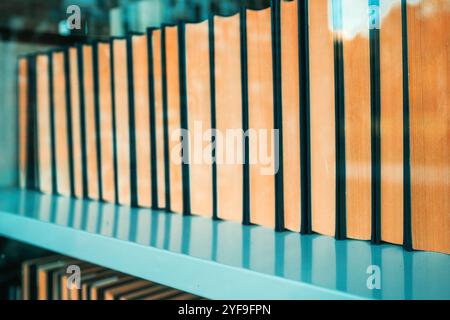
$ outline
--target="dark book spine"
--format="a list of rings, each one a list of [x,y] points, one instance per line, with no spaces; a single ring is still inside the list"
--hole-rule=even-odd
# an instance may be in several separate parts
[[[180,127],[185,134],[188,129],[187,93],[186,72],[186,48],[185,25],[182,21],[178,25],[178,48],[179,70],[180,100]],[[190,182],[189,161],[190,157],[189,152],[189,136],[184,136],[182,139],[182,178],[183,200],[183,215],[191,215],[190,194]]]
[[[150,27],[147,31],[147,43],[148,65],[149,104],[149,117],[150,129],[149,136],[150,140],[151,160],[151,190],[152,208],[156,209],[159,208],[158,199],[158,183],[157,174],[158,170],[157,161],[156,129],[155,112],[155,97],[154,76],[153,53],[153,43],[152,30]]]
[[[410,153],[411,155],[410,146],[410,110],[409,89],[408,40],[407,0],[402,0],[401,6],[402,16],[402,52],[403,84],[403,163],[403,205],[404,209],[403,220],[403,246],[405,250],[411,251],[413,250],[411,213],[411,174]]]
[[[28,64],[27,77],[28,81],[27,104],[27,123],[26,128],[27,150],[25,182],[26,188],[33,190],[39,190],[39,167],[38,146],[37,127],[38,129],[37,120],[37,103],[36,98],[37,92],[36,56],[32,55],[27,58]]]
[[[72,115],[71,92],[70,62],[67,48],[63,51],[64,57],[64,66],[65,88],[66,115],[67,127],[67,139],[69,168],[70,186],[70,193],[72,197],[75,195],[75,186],[74,169],[73,136],[72,137],[73,130]]]
[[[275,166],[276,172],[274,173],[275,193],[275,231],[284,231],[284,199],[283,176],[283,140],[282,111],[281,62],[281,23],[280,0],[271,0],[271,23],[272,45],[272,63],[273,85],[273,97],[274,105],[273,112],[274,128],[276,133],[274,137],[275,141],[274,145],[275,147]]]
[[[127,64],[128,95],[129,137],[130,168],[130,184],[131,206],[136,208],[138,205],[137,182],[136,148],[136,142],[135,119],[134,87],[133,66],[133,59],[132,34],[128,35],[126,40],[127,52],[126,54],[127,58],[126,64]]]
[[[311,152],[310,141],[310,92],[309,69],[309,14],[308,6],[309,0],[298,1],[298,17],[299,21],[298,25],[299,43],[299,73],[300,99],[299,103],[300,109],[300,154],[301,186],[301,223],[300,230],[302,234],[308,234],[312,232],[311,219],[311,171],[310,156]]]
[[[378,245],[381,241],[381,145],[380,126],[381,128],[380,117],[381,108],[380,95],[381,86],[380,79],[380,31],[378,27],[373,27],[371,22],[369,26],[370,56],[370,84],[371,106],[371,187],[372,191],[371,202],[371,208],[372,212],[371,221],[371,242]],[[370,9],[370,19],[378,19],[380,14],[379,5],[379,0],[368,0],[368,4]]]
[[[49,111],[50,121],[49,119],[50,127],[50,144],[51,166],[51,176],[52,194],[58,194],[57,177],[56,151],[55,124],[55,113],[54,92],[53,69],[53,53],[52,51],[48,53],[48,74],[49,84],[48,82],[49,88]]]
[[[114,40],[111,38],[109,42],[110,46],[110,67],[111,77],[110,81],[111,89],[111,105],[112,115],[111,113],[112,121],[112,127],[113,149],[113,159],[114,181],[114,187],[115,201],[116,205],[119,201],[118,194],[119,193],[118,188],[118,175],[117,177],[118,169],[117,146],[117,139],[116,116],[115,92],[114,59]]]
[[[165,188],[165,196],[166,210],[171,211],[170,179],[170,167],[169,144],[169,138],[168,115],[168,105],[167,92],[166,59],[166,52],[165,29],[164,26],[161,30],[161,53],[162,89],[162,97],[163,119],[163,125],[164,147],[164,166]]]
[[[249,125],[248,95],[248,80],[247,47],[247,28],[246,9],[244,5],[240,9],[240,39],[241,61],[242,108],[242,128],[244,133],[248,131]],[[243,141],[244,148],[243,152],[244,154],[243,177],[243,215],[242,222],[245,226],[250,224],[250,179],[249,156],[249,137],[244,134]]]
[[[214,31],[214,16],[210,15],[208,19],[208,28],[209,50],[210,85],[211,99],[211,129],[214,130],[216,129],[216,104],[215,81],[215,54]],[[218,219],[218,206],[217,183],[217,171],[216,154],[216,150],[214,147],[212,150],[212,182],[212,204],[213,208],[212,217],[214,220]],[[215,138],[214,134],[211,138],[212,140],[211,142],[215,144]]]
[[[79,81],[78,86],[79,90],[80,112],[80,130],[81,156],[82,160],[81,164],[82,170],[82,190],[83,198],[88,198],[88,193],[87,170],[87,155],[86,134],[85,130],[86,126],[85,119],[85,101],[84,90],[85,92],[84,83],[84,66],[83,45],[78,43],[77,48],[77,53],[78,79]]]
[[[334,40],[334,68],[335,90],[335,111],[336,149],[336,210],[335,235],[337,239],[346,239],[346,191],[345,136],[345,123],[344,68],[342,32],[342,0],[333,0],[332,5]]]
[[[102,177],[101,144],[101,130],[100,126],[101,122],[100,107],[100,99],[103,97],[100,97],[99,81],[99,77],[100,69],[99,71],[98,50],[98,43],[96,42],[92,45],[93,71],[94,99],[95,128],[96,154],[97,152],[97,170],[98,174],[97,176],[98,182],[99,198],[102,202],[103,198],[103,181]]]

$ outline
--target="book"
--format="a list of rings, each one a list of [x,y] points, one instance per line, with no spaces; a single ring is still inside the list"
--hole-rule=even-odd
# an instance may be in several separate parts
[[[97,279],[100,277],[104,277],[108,275],[110,276],[114,274],[115,274],[115,272],[110,270],[108,270],[101,268],[100,269],[92,268],[92,269],[85,271],[81,273],[80,283],[80,287],[70,290],[70,300],[83,300],[83,285],[88,281],[93,279]]]
[[[66,271],[66,269],[65,268],[61,268],[52,273],[52,296],[53,300],[60,300],[62,299],[61,282],[62,276]]]
[[[38,281],[37,269],[39,265],[47,264],[61,259],[61,255],[50,255],[52,256],[41,257],[34,259],[24,261],[21,268],[22,274],[22,291],[24,300],[36,300],[38,297]]]
[[[116,165],[117,171],[117,203],[123,205],[131,205],[131,199],[130,165],[129,130],[129,108],[128,93],[127,60],[127,52],[126,39],[118,38],[111,40],[112,77],[113,77],[112,89],[114,93],[113,97],[115,132],[116,155],[117,161]]]
[[[247,10],[246,15],[248,86],[248,127],[249,151],[249,166],[250,214],[250,222],[256,224],[268,227],[275,228],[275,170],[275,159],[276,155],[275,144],[277,144],[274,128],[274,108],[273,83],[274,85],[272,58],[271,9],[267,8],[260,10]]]
[[[129,40],[127,56],[130,60],[130,65],[128,65],[130,86],[130,94],[134,100],[129,102],[133,104],[134,118],[134,129],[135,159],[135,174],[137,189],[137,205],[141,207],[146,207],[148,208],[152,206],[152,180],[151,163],[152,165],[150,126],[149,81],[148,52],[147,39],[147,35],[129,35],[127,42]]]
[[[100,191],[101,191],[99,175],[98,157],[99,157],[97,146],[98,137],[96,123],[96,111],[94,77],[95,72],[93,63],[94,61],[93,45],[83,44],[79,53],[83,57],[79,62],[82,66],[80,79],[82,79],[82,92],[83,96],[82,101],[83,106],[82,106],[84,118],[81,123],[81,130],[84,130],[85,140],[84,138],[85,169],[87,193],[85,190],[85,196],[90,199],[95,200],[99,200],[101,196]]]
[[[69,282],[72,274],[68,273],[65,269],[64,273],[60,274],[60,284],[61,300],[72,300],[73,292],[81,290],[82,288],[77,286],[79,283]],[[86,275],[93,272],[97,272],[101,270],[101,267],[90,264],[90,263],[83,262],[77,265],[80,269],[80,276],[84,274]]]
[[[298,0],[289,2],[280,1],[281,5],[280,9],[281,13],[281,49],[282,95],[283,147],[283,179],[284,187],[283,191],[284,201],[284,225],[286,229],[299,232],[301,221],[301,175],[300,171],[301,165],[300,134],[300,77],[299,54],[299,31]]]
[[[193,295],[189,293],[180,293],[168,299],[169,300],[200,300],[201,298],[195,295]]]
[[[336,149],[336,125],[335,82],[334,71],[335,67],[334,56],[334,41],[333,32],[329,27],[329,18],[328,13],[330,9],[328,0],[309,1],[309,18],[310,86],[310,108],[311,154],[311,217],[312,231],[331,236],[335,236],[336,220],[336,190],[337,186],[336,165],[337,158]]]
[[[150,55],[151,53],[152,62],[149,66],[153,73],[154,108],[155,138],[156,147],[155,164],[156,176],[155,176],[157,188],[157,208],[165,209],[168,204],[166,200],[167,196],[166,194],[170,194],[169,186],[165,182],[169,180],[168,155],[168,148],[167,107],[163,102],[164,96],[163,84],[162,37],[162,33],[161,29],[150,29],[147,34],[151,35],[151,40],[149,39],[151,47]]]
[[[154,284],[148,281],[139,279],[134,279],[134,281],[125,284],[121,286],[115,287],[111,289],[105,291],[104,296],[105,294],[105,300],[119,300],[121,296],[128,294],[147,288],[154,286]]]
[[[81,283],[81,296],[80,300],[88,300],[92,299],[90,298],[91,286],[95,285],[99,283],[109,282],[116,281],[116,278],[117,280],[119,274],[117,272],[110,270],[105,270],[100,272],[99,272],[94,275],[87,278],[82,278]]]
[[[189,23],[185,25],[186,39],[186,86],[188,95],[187,100],[187,104],[189,139],[189,184],[191,213],[208,217],[212,217],[213,213],[213,195],[212,174],[213,152],[211,124],[211,103],[210,70],[209,31],[208,20],[197,23]]]
[[[58,269],[54,270],[49,274],[47,278],[52,284],[52,296],[53,300],[63,300],[63,299],[67,300],[71,295],[71,294],[67,287],[67,280],[68,270],[66,266]],[[83,261],[77,261],[75,264],[79,267],[85,269],[86,267],[90,268],[91,267],[95,267],[90,264]],[[66,281],[63,285],[63,280]],[[50,279],[50,275],[51,277],[53,279]]]
[[[402,23],[401,0],[380,1],[380,13],[387,13],[382,17],[382,26],[380,30],[380,71],[381,97],[380,128],[381,160],[380,164],[381,174],[381,239],[386,242],[398,244],[403,244],[403,221],[404,207],[403,203],[404,193],[403,165],[404,161],[403,154],[403,116],[403,101],[402,40]]]
[[[17,68],[18,77],[17,82],[17,95],[18,119],[17,123],[18,129],[18,169],[19,187],[35,190],[39,190],[39,168],[38,137],[37,92],[36,56],[34,55],[19,57]]]
[[[39,179],[39,189],[41,192],[51,194],[55,189],[54,176],[53,159],[52,150],[54,150],[51,133],[51,127],[52,123],[51,118],[50,95],[50,69],[49,54],[40,54],[36,56],[36,95],[37,107],[36,111],[37,117],[38,161]]]
[[[68,129],[69,125],[68,118],[69,107],[67,104],[68,100],[67,100],[65,64],[65,60],[67,57],[63,51],[56,51],[52,53],[52,71],[51,78],[53,90],[54,115],[53,119],[54,135],[55,142],[54,146],[55,150],[56,182],[56,193],[66,196],[71,196],[72,194],[70,165],[71,159],[69,156],[69,137],[70,133]]]
[[[29,66],[28,59],[24,57],[18,59],[18,133],[18,138],[19,142],[18,146],[19,170],[19,186],[23,188],[27,187],[27,168],[28,152],[29,148],[28,143],[28,120],[31,112],[30,105],[28,100],[29,94],[30,79],[28,79],[29,71],[28,72]]]
[[[122,286],[122,285],[130,283],[134,281],[134,278],[130,276],[124,275],[120,275],[116,277],[104,279],[103,281],[99,281],[91,286],[90,291],[90,296],[91,300],[105,300],[105,292],[108,290]]]
[[[163,64],[166,68],[162,72],[167,76],[163,80],[163,84],[166,88],[167,110],[167,127],[169,139],[168,143],[169,155],[169,167],[170,177],[169,181],[170,195],[170,206],[165,205],[173,212],[183,213],[183,192],[182,171],[181,142],[181,123],[180,114],[181,112],[179,63],[178,30],[178,26],[164,26],[162,30],[163,48]]]
[[[97,42],[96,46],[97,60],[96,64],[97,68],[96,72],[98,79],[97,101],[99,110],[99,136],[100,150],[99,154],[101,166],[101,178],[102,200],[112,203],[116,201],[115,175],[114,156],[114,148],[113,129],[114,117],[112,104],[111,67],[111,50],[110,43],[106,42]]]
[[[53,274],[60,270],[66,270],[67,266],[71,264],[77,264],[81,261],[61,256],[58,260],[50,262],[46,264],[40,265],[37,267],[38,295],[38,300],[54,300],[53,289]]]
[[[165,287],[161,285],[156,285],[156,284],[150,287],[146,288],[145,288],[129,293],[125,294],[120,297],[120,300],[140,300],[144,297],[158,293],[163,291],[168,287]]]
[[[24,261],[22,264],[22,278],[23,298],[28,300],[30,299],[49,300],[125,300],[149,298],[156,299],[163,299],[172,298],[178,300],[187,300],[200,299],[197,296],[145,280],[123,274],[72,258],[59,255],[52,255]],[[69,287],[69,281],[71,282],[75,279],[70,279],[73,275],[67,268],[72,265],[77,265],[80,269],[79,287]],[[6,280],[14,278],[7,276]]]
[[[70,83],[69,93],[70,92],[71,117],[72,123],[71,127],[72,131],[72,145],[73,167],[74,196],[78,198],[83,198],[84,194],[83,177],[84,168],[83,161],[82,138],[85,132],[81,130],[81,119],[80,90],[82,86],[80,88],[79,59],[79,50],[75,47],[68,48],[69,71],[69,75],[67,79]]]
[[[164,289],[156,293],[151,294],[141,297],[140,300],[166,300],[172,297],[176,296],[181,292],[177,290],[169,288],[164,288]]]
[[[344,98],[345,152],[345,172],[346,176],[345,183],[345,196],[346,234],[348,238],[367,240],[371,239],[372,197],[372,178],[371,173],[372,169],[371,130],[371,101],[370,56],[368,3],[355,5],[359,1],[342,1],[342,11],[343,73],[344,80],[343,87]],[[357,26],[354,22],[355,18],[361,21]]]
[[[450,25],[448,5],[445,1],[429,0],[418,3],[403,3],[403,13],[407,21],[404,37],[407,36],[407,47],[404,48],[408,57],[407,64],[404,74],[410,76],[406,79],[409,85],[409,90],[407,103],[409,119],[405,124],[410,126],[406,130],[409,143],[406,155],[410,154],[406,166],[408,179],[404,189],[410,191],[406,200],[410,202],[410,207],[405,214],[405,219],[410,220],[405,222],[406,243],[411,237],[412,249],[435,251],[450,254],[449,222],[450,202],[450,176],[449,172],[450,158],[450,150],[449,146],[450,136],[449,123],[450,111],[449,107],[450,101],[448,57],[449,51],[447,31]]]
[[[242,69],[241,50],[240,13],[229,17],[214,16],[214,58],[215,100],[216,130],[223,136],[230,132],[234,135],[227,140],[216,137],[215,149],[217,177],[217,216],[221,219],[242,222],[244,197],[243,185],[244,181],[243,127],[242,78],[241,73]]]

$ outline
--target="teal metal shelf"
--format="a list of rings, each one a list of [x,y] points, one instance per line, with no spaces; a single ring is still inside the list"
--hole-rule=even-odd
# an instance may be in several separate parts
[[[255,226],[243,226],[238,223],[218,221],[195,216],[189,217],[147,209],[135,209],[91,201],[73,199],[14,189],[2,189],[0,193],[0,235],[90,262],[212,299],[450,299],[450,255],[426,252],[405,252],[399,246],[387,245],[374,246],[366,242],[349,240],[337,241],[329,237],[317,235],[300,235],[292,232],[276,233],[269,229]],[[373,265],[380,267],[381,288],[372,290],[367,287],[368,267]]]

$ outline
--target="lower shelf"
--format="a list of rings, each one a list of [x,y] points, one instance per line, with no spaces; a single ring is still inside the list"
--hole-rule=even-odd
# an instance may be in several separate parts
[[[386,245],[374,246],[366,242],[350,240],[338,241],[329,237],[317,235],[301,235],[290,232],[278,233],[266,228],[254,226],[243,226],[238,223],[218,221],[200,217],[185,216],[147,209],[135,209],[92,201],[72,199],[16,189],[2,189],[0,193],[0,235],[14,239],[159,283],[211,299],[450,299],[450,255],[427,252],[406,252],[398,246]],[[369,289],[370,284],[377,284],[378,275],[380,288]]]

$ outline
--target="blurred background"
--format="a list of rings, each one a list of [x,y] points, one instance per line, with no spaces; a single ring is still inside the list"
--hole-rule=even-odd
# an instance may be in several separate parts
[[[239,5],[243,4],[251,8],[262,8],[268,5],[270,1],[262,0],[142,0],[21,0],[1,0],[0,5],[0,95],[2,99],[0,103],[0,186],[14,186],[17,181],[17,173],[8,169],[14,166],[17,161],[15,157],[16,111],[16,63],[18,55],[31,53],[65,45],[70,45],[81,41],[106,39],[110,36],[122,36],[129,32],[143,32],[148,27],[157,27],[164,23],[174,23],[181,20],[192,22],[203,20],[211,14],[231,15],[239,11]],[[68,25],[68,19],[74,19],[74,13],[79,16],[80,28],[69,30]],[[1,152],[1,150],[10,150],[13,152]]]
[[[147,27],[157,27],[164,23],[175,23],[180,20],[191,22],[205,20],[210,14],[231,15],[237,12],[241,3],[255,9],[268,6],[268,1],[255,0],[243,2],[239,0],[77,0],[0,0],[0,169],[0,187],[17,186],[17,170],[10,170],[17,165],[17,89],[17,60],[18,56],[91,40],[103,40],[111,36],[122,36],[129,32],[144,32]],[[20,280],[17,272],[20,268],[20,263],[25,257],[31,258],[49,254],[46,251],[0,237],[0,299],[14,299],[20,297]],[[71,30],[68,27],[68,19],[79,12],[80,28]]]
[[[110,36],[122,36],[129,32],[144,32],[147,27],[157,27],[164,23],[174,23],[181,20],[192,22],[203,20],[211,14],[231,15],[237,12],[241,3],[253,8],[267,7],[269,1],[254,0],[245,2],[238,0],[69,0],[0,0],[0,169],[0,187],[17,186],[17,171],[10,168],[16,167],[17,133],[17,56],[74,44],[83,41],[106,39]],[[43,250],[0,237],[0,300],[20,298],[20,280],[17,272],[20,268],[20,262],[27,258],[39,257],[50,253]],[[72,30],[68,29],[68,18],[79,13],[80,28]]]

